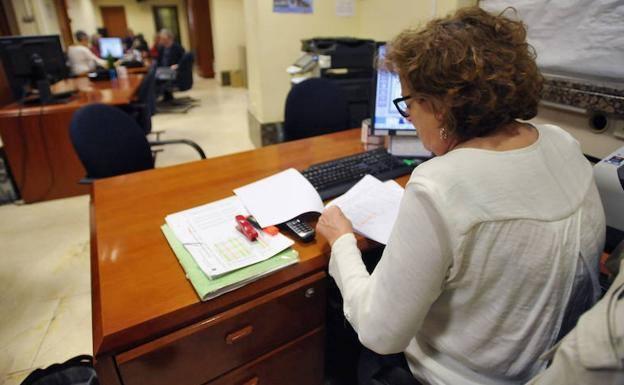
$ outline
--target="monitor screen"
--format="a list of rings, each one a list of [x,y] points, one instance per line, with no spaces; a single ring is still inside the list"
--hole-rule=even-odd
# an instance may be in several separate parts
[[[41,36],[18,36],[0,37],[0,57],[7,79],[9,82],[14,98],[18,100],[26,96],[29,86],[33,80],[42,77],[41,68],[35,68],[34,63],[34,56],[38,57],[43,63],[43,69],[48,80],[52,83],[65,78],[68,76],[68,69],[65,56],[62,50],[59,35],[43,35]]]
[[[114,58],[121,58],[123,55],[123,46],[121,38],[111,37],[109,38],[100,38],[99,40],[100,56],[105,59],[111,56]]]
[[[387,70],[382,66],[378,66],[375,77],[374,96],[374,107],[372,120],[372,126],[375,135],[416,135],[416,129],[407,119],[400,115],[393,103],[393,99],[401,97],[401,89],[398,75]],[[380,62],[384,60],[386,49],[386,44],[378,46],[378,53],[377,57]]]

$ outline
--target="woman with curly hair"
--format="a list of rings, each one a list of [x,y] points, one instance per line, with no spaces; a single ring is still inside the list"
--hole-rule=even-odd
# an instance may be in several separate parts
[[[459,10],[454,15],[429,22],[424,29],[403,31],[390,45],[386,64],[400,76],[402,96],[394,101],[401,114],[413,123],[424,146],[438,156],[417,167],[408,181],[391,237],[373,273],[367,273],[349,221],[336,206],[326,209],[316,227],[331,245],[329,272],[342,292],[344,313],[366,349],[360,361],[360,383],[368,384],[385,362],[404,363],[419,381],[435,384],[515,384],[524,383],[546,366],[538,358],[572,327],[579,314],[596,300],[598,259],[603,249],[605,218],[590,166],[576,140],[560,128],[552,125],[534,126],[523,121],[536,116],[543,81],[535,62],[534,50],[526,41],[526,30],[522,22],[473,7]]]

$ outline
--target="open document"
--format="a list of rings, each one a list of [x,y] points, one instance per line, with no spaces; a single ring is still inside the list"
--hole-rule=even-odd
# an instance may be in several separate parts
[[[274,236],[258,231],[258,239],[253,241],[249,240],[235,228],[236,224],[234,219],[236,215],[249,215],[238,197],[234,196],[228,198],[166,216],[166,223],[185,248],[193,257],[201,269],[208,277],[213,278],[267,259],[290,247],[294,242],[280,233]]]
[[[355,232],[383,244],[387,244],[393,226],[398,215],[400,203],[404,190],[400,185],[393,180],[383,182],[370,175],[366,175],[346,193],[330,202],[327,207],[335,205],[339,207],[348,219],[352,222]]]

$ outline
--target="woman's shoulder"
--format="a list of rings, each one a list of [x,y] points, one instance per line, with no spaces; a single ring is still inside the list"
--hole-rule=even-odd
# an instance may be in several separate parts
[[[556,125],[552,124],[540,124],[534,125],[539,131],[541,136],[548,138],[553,138],[559,140],[563,140],[572,144],[579,145],[579,143],[572,135],[562,128]]]

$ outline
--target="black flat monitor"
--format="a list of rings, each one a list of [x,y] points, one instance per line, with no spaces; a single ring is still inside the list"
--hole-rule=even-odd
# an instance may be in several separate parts
[[[51,84],[68,77],[68,69],[62,48],[59,35],[44,35],[40,36],[18,36],[0,37],[0,59],[15,100],[22,100],[32,91],[37,89],[37,82],[46,81]]]
[[[380,63],[377,68],[373,84],[374,84],[372,96],[373,112],[371,123],[374,135],[417,135],[417,132],[413,125],[407,119],[400,115],[393,103],[393,99],[401,97],[401,90],[399,78],[397,74],[389,71]],[[385,57],[386,49],[386,44],[380,44],[377,49],[377,59],[382,64]]]

